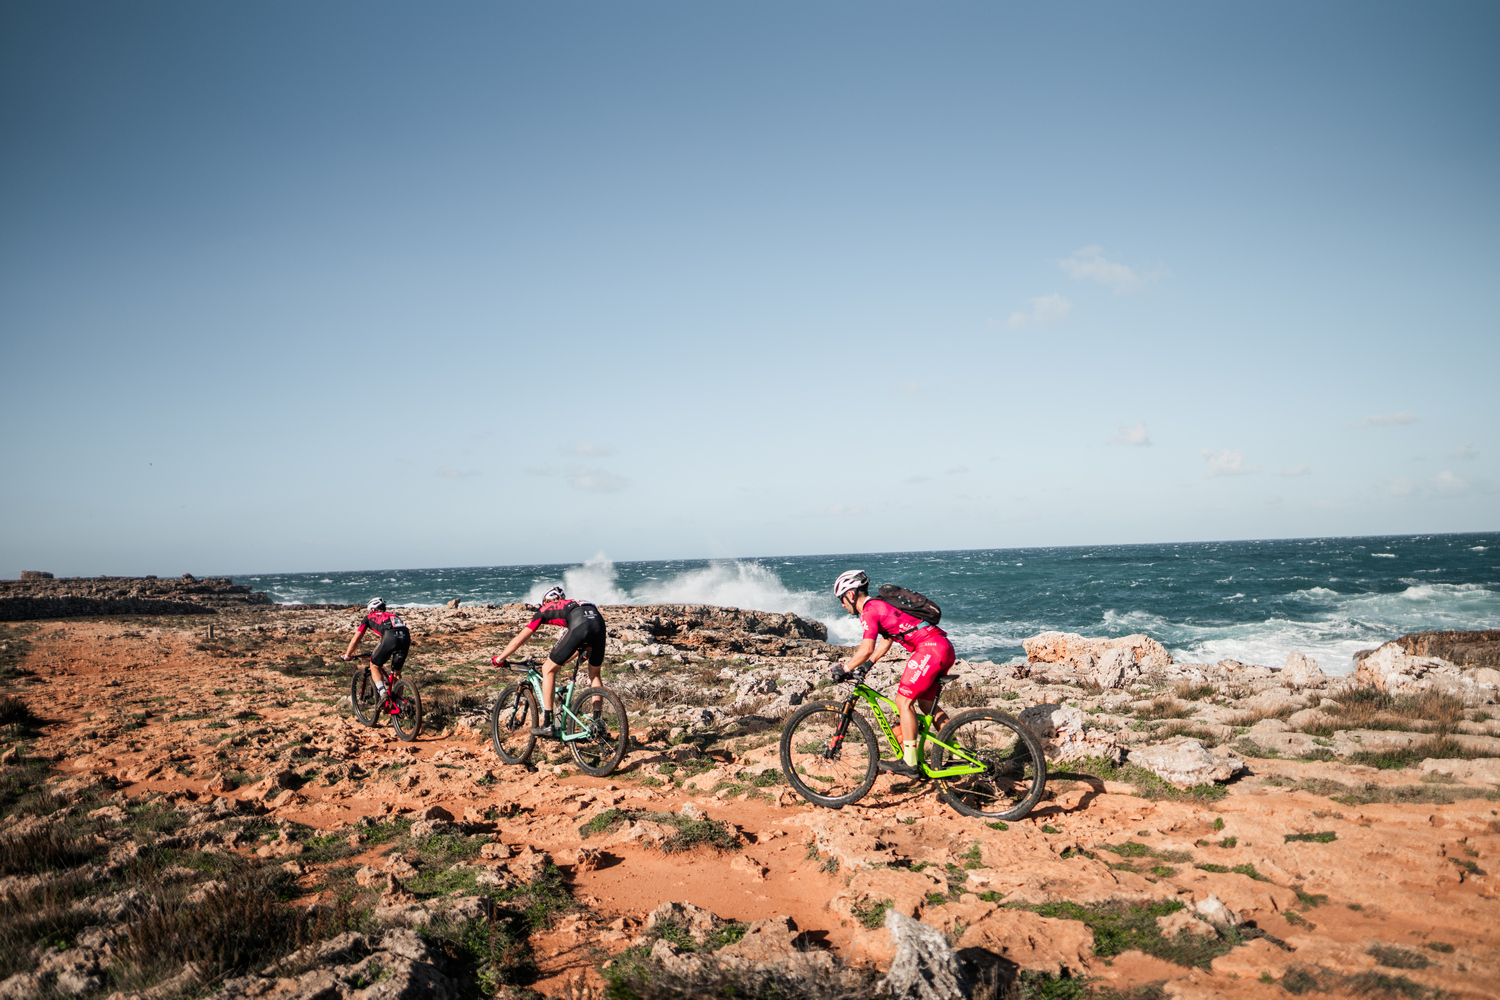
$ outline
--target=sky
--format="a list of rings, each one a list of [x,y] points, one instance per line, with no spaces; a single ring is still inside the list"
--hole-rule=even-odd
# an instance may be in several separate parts
[[[1500,528],[1500,294],[1500,7],[1489,3],[380,3],[12,2],[0,6],[0,373],[8,433],[0,489],[0,575],[207,574],[677,558],[1493,530]]]

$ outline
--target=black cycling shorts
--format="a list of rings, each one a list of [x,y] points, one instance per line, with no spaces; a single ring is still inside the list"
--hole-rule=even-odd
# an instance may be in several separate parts
[[[563,665],[582,648],[588,648],[587,661],[591,667],[601,666],[605,653],[607,629],[604,621],[600,618],[585,619],[579,626],[567,629],[549,653],[549,658],[554,664]]]
[[[379,643],[370,657],[373,664],[384,667],[388,658],[391,662],[391,670],[400,671],[403,667],[409,651],[411,639],[409,630],[402,628],[390,628],[383,634]]]

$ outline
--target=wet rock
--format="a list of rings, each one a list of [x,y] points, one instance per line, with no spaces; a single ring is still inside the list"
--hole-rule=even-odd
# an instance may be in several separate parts
[[[1179,738],[1160,745],[1131,750],[1128,756],[1129,762],[1141,765],[1175,787],[1184,788],[1215,782],[1225,782],[1248,768],[1244,761],[1231,751],[1224,748],[1207,749],[1200,740],[1190,738]]]
[[[883,982],[894,1000],[963,1000],[968,996],[972,986],[945,935],[937,929],[907,916],[893,908],[886,912],[885,927],[890,933],[895,949],[895,957]]]

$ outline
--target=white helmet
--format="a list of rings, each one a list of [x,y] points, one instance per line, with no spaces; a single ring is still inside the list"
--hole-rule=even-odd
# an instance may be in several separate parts
[[[556,600],[560,600],[566,597],[564,590],[559,586],[554,586],[547,591],[543,596],[543,603],[547,603]]]
[[[378,611],[382,611],[386,609],[386,602],[382,599],[377,597],[370,600],[367,606],[367,613],[372,613]]]
[[[834,594],[840,601],[847,592],[868,588],[869,579],[863,570],[851,570],[843,573],[836,579],[834,586]]]

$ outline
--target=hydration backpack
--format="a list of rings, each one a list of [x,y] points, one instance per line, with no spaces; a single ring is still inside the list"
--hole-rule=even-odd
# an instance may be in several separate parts
[[[939,624],[941,617],[941,608],[930,599],[920,593],[890,584],[880,585],[878,592],[878,599],[883,600],[899,610],[935,626]]]

